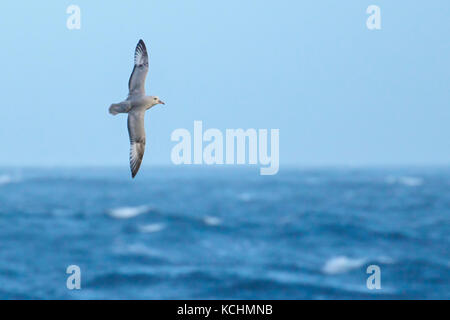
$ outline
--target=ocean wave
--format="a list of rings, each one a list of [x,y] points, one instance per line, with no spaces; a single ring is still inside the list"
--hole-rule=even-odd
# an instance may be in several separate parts
[[[387,256],[381,256],[377,258],[373,259],[365,258],[350,258],[346,256],[337,256],[327,260],[325,264],[322,269],[323,272],[330,275],[341,274],[361,267],[366,264],[372,263],[377,264],[375,263],[382,264],[394,264],[395,260]]]
[[[160,252],[156,250],[149,247],[142,243],[135,243],[129,244],[117,243],[114,248],[113,251],[118,254],[133,254],[137,255],[156,256],[160,256]]]
[[[221,224],[222,224],[222,220],[219,218],[211,216],[205,216],[203,220],[205,224],[206,224],[210,226],[217,226]]]
[[[118,219],[127,219],[135,217],[142,214],[147,213],[152,209],[147,206],[139,206],[135,207],[121,207],[109,210],[108,213],[111,217]]]
[[[322,179],[321,179],[317,177],[307,177],[304,179],[304,183],[306,184],[313,185],[318,185],[322,183]]]
[[[88,282],[88,287],[102,288],[123,287],[123,286],[127,287],[134,286],[132,287],[141,286],[146,286],[154,284],[163,280],[161,276],[145,273],[127,273],[113,272],[99,275],[94,278]]]
[[[394,264],[395,262],[395,260],[390,257],[386,256],[380,256],[377,260],[378,263],[385,264]]]
[[[423,179],[419,177],[405,176],[399,177],[389,176],[384,180],[389,184],[399,184],[410,187],[414,187],[421,186],[423,183]]]
[[[143,225],[138,227],[139,231],[143,233],[153,233],[158,232],[166,228],[165,224],[159,223],[153,223],[155,224],[151,224]]]
[[[143,243],[139,242],[135,243],[127,244],[121,242],[117,242],[112,249],[113,253],[117,255],[126,256],[134,255],[137,256],[144,256],[152,258],[166,258],[166,254],[155,247],[150,247]]]
[[[5,175],[0,175],[0,186],[3,185],[4,185],[14,182],[14,179],[9,175],[3,174]]]
[[[251,193],[245,192],[243,193],[241,193],[237,195],[237,197],[240,201],[245,202],[249,202],[253,200],[254,200],[255,196]]]
[[[367,260],[362,258],[349,258],[345,256],[339,256],[331,258],[327,261],[322,269],[323,272],[327,274],[341,274],[360,267],[365,264]]]

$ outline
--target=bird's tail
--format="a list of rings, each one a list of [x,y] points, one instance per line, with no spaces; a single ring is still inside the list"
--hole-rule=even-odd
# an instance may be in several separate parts
[[[129,102],[125,101],[120,103],[115,104],[111,104],[111,105],[109,108],[109,113],[113,115],[117,115],[119,113],[128,113],[128,112],[130,109],[131,104]]]

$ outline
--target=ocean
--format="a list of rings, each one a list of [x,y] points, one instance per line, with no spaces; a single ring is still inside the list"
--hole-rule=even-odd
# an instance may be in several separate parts
[[[73,168],[0,169],[0,299],[450,299],[450,267],[450,168],[366,168],[281,169],[276,176],[260,176],[258,168],[142,167],[135,181],[130,179],[128,168]],[[81,288],[70,290],[67,286],[67,268],[72,265],[78,266]],[[368,288],[368,266],[378,266],[379,288]]]

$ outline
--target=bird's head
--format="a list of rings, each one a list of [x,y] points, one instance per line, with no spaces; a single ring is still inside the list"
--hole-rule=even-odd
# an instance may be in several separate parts
[[[165,105],[165,104],[162,100],[161,101],[159,97],[155,96],[152,96],[150,97],[151,101],[151,106],[158,105],[156,104],[161,104]]]

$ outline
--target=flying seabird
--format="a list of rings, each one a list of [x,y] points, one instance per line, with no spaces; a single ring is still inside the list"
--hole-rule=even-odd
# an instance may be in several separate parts
[[[129,91],[127,99],[124,101],[116,104],[112,104],[109,108],[109,112],[113,115],[120,113],[128,113],[128,128],[130,143],[130,166],[132,178],[135,177],[141,165],[145,149],[145,129],[144,125],[145,111],[158,104],[166,104],[156,96],[145,96],[145,81],[149,67],[147,50],[143,40],[139,40],[135,50],[134,61],[134,67],[128,83]]]

